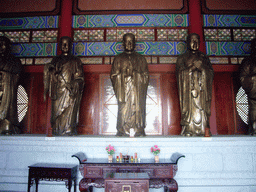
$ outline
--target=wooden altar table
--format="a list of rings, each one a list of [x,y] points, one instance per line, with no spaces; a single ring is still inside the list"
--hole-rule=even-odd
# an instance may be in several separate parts
[[[82,152],[75,154],[71,157],[75,157],[80,161],[79,169],[83,177],[79,183],[79,190],[82,192],[92,191],[93,187],[100,188],[105,188],[105,181],[104,176],[108,174],[115,173],[147,173],[149,177],[149,188],[159,188],[164,187],[164,191],[177,192],[178,188],[178,185],[174,178],[175,175],[178,169],[177,163],[180,158],[185,156],[181,154],[177,153],[173,154],[170,159],[160,159],[159,163],[155,163],[153,159],[141,159],[140,162],[116,162],[114,158],[112,162],[108,162],[108,159],[91,159],[84,159],[85,155]]]

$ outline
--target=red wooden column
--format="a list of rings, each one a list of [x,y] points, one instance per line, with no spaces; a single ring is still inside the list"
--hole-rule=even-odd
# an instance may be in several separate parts
[[[197,33],[200,37],[200,41],[201,41],[199,50],[205,53],[206,51],[205,43],[203,37],[203,19],[201,11],[201,1],[199,0],[188,0],[189,12],[189,33]]]
[[[73,3],[72,5],[73,0],[62,0],[61,3],[61,13],[59,17],[59,28],[58,39],[59,41],[60,37],[65,36],[72,37],[72,11]],[[58,48],[58,54],[60,54],[60,50]]]
[[[60,38],[60,37],[65,36],[71,37],[72,39],[72,6],[73,8],[72,0],[62,0],[61,3],[61,7],[59,19],[59,24],[58,39],[58,43]],[[47,116],[46,131],[47,136],[52,136],[52,130],[50,121],[51,115],[51,100],[48,96],[47,98]],[[59,47],[57,47],[57,55],[59,55],[61,53]]]

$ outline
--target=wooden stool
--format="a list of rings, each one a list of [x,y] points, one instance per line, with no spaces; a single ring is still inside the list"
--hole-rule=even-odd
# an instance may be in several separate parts
[[[41,163],[37,163],[30,166],[29,167],[28,187],[28,192],[30,192],[30,188],[33,184],[34,180],[36,184],[36,192],[38,192],[38,188],[39,180],[56,181],[66,181],[66,188],[67,186],[69,192],[71,192],[72,185],[72,181],[74,181],[74,192],[76,192],[76,187],[77,171],[78,167],[77,165],[63,164],[42,163]]]

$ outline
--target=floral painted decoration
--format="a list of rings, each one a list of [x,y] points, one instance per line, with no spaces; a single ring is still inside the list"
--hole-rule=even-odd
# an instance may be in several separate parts
[[[154,153],[152,154],[156,156],[157,155],[160,153],[160,149],[157,145],[153,145],[155,146],[151,147],[151,152]]]

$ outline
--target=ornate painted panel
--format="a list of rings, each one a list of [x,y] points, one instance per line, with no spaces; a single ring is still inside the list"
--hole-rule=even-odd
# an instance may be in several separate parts
[[[58,16],[39,16],[37,17],[27,17],[9,18],[0,18],[0,30],[26,29],[33,29],[58,28]]]
[[[127,14],[123,15],[121,14],[117,15],[111,14],[113,15],[74,15],[73,18],[73,28],[97,28],[106,27],[104,28],[113,27],[187,27],[188,25],[188,14]]]
[[[12,51],[15,56],[22,57],[30,57],[47,56],[52,56],[56,55],[57,51],[57,44],[55,43],[29,43],[27,44],[13,44],[12,49]]]
[[[207,55],[213,55],[217,56],[226,55],[235,56],[235,55],[239,56],[246,55],[250,54],[250,42],[206,42],[207,51]]]
[[[203,15],[204,25],[204,27],[256,27],[256,15]]]
[[[74,45],[73,54],[79,56],[112,56],[120,53],[123,52],[123,47],[121,42],[87,42],[89,43],[81,42],[80,42],[72,44]],[[144,55],[178,55],[182,53],[186,50],[186,46],[184,42],[137,42],[136,45],[136,51]]]
[[[73,38],[74,42],[100,42],[104,41],[109,42],[113,41],[116,42],[121,42],[123,38],[123,35],[127,33],[132,33],[136,36],[136,41],[185,41],[188,34],[188,28],[181,28],[183,27],[175,28],[163,28],[165,27],[157,28],[143,28],[122,27],[118,28],[107,28],[87,29],[89,28],[83,29],[75,29]]]
[[[46,30],[48,31],[43,30],[39,31],[40,30],[32,31],[20,31],[17,30],[13,31],[8,31],[0,32],[0,36],[1,35],[8,37],[11,41],[13,43],[29,43],[30,41],[35,42],[57,42],[57,36],[58,31],[56,30]],[[33,37],[30,39],[31,35]]]
[[[206,46],[207,54],[213,56],[245,56],[250,54],[250,41],[256,37],[256,15],[203,15],[204,23],[204,37],[206,42]],[[231,64],[235,63],[231,60]]]

